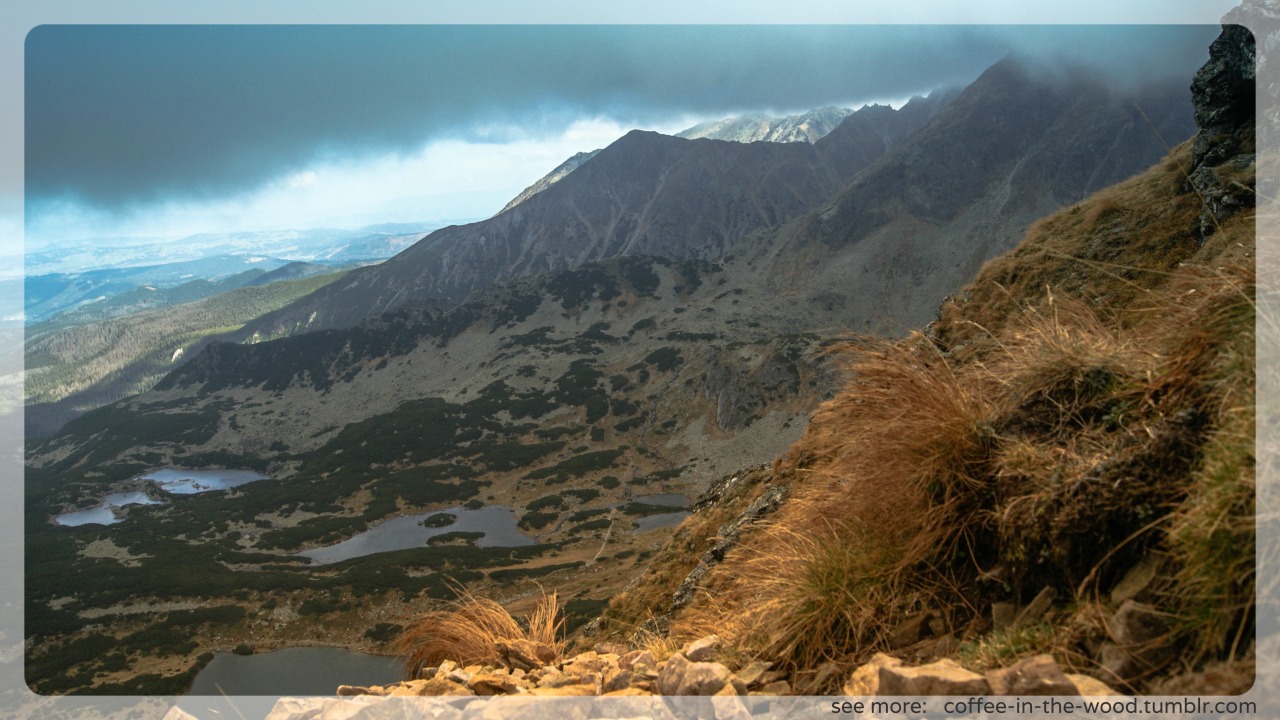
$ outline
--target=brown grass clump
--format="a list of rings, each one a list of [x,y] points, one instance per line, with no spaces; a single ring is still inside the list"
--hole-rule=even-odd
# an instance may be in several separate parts
[[[977,497],[989,472],[992,410],[982,378],[959,379],[935,348],[918,336],[910,343],[864,340],[852,345],[851,387],[818,411],[801,451],[809,451],[792,497],[771,524],[724,566],[725,585],[709,587],[706,596],[672,630],[713,627],[785,667],[798,669],[845,657],[851,648],[878,646],[903,612],[946,599],[960,601],[957,593],[938,589],[972,571],[985,517],[977,509]],[[933,577],[927,584],[919,581],[922,571]]]
[[[1198,660],[1209,657],[1237,658],[1251,635],[1256,597],[1255,438],[1256,401],[1255,268],[1237,264],[1213,270],[1204,270],[1172,287],[1178,302],[1168,340],[1176,347],[1170,357],[1171,377],[1160,389],[1171,397],[1199,407],[1211,424],[1185,500],[1173,511],[1168,531],[1169,551],[1179,569],[1175,575],[1180,634],[1188,640]]]
[[[1018,325],[1009,327],[1001,342],[1001,351],[991,367],[992,378],[999,386],[1000,403],[1011,412],[1001,431],[1007,432],[1014,429],[1059,435],[1100,422],[1121,422],[1121,418],[1108,418],[1108,414],[1121,411],[1117,404],[1127,388],[1132,388],[1150,373],[1154,357],[1136,339],[1103,322],[1092,309],[1077,299],[1057,297],[1047,291],[1044,306],[1027,309]]]
[[[459,596],[449,608],[425,613],[396,640],[395,649],[402,657],[409,678],[417,678],[424,669],[437,665],[447,659],[462,665],[496,665],[500,657],[495,645],[500,640],[524,639],[543,643],[554,649],[558,657],[563,651],[563,620],[557,594],[543,595],[526,621],[522,623],[513,617],[502,605],[491,599],[477,596],[464,589],[458,589]]]

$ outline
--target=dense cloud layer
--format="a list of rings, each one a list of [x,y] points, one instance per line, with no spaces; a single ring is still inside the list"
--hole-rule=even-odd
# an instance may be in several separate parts
[[[1034,54],[1047,66],[1082,60],[1105,69],[1115,82],[1133,82],[1159,76],[1189,77],[1205,57],[1217,27],[895,27],[434,26],[44,26],[31,31],[26,46],[26,177],[28,202],[62,196],[110,211],[171,198],[212,198],[245,191],[313,162],[416,150],[432,138],[503,139],[513,126],[534,134],[559,130],[581,117],[606,117],[636,124],[678,114],[718,115],[757,109],[792,110],[897,97],[970,80],[1008,53]]]

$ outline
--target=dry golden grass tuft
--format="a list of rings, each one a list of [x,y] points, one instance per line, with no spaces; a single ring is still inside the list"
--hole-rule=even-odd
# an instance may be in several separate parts
[[[971,573],[975,541],[986,518],[976,510],[976,496],[990,472],[992,407],[983,377],[959,378],[932,345],[918,336],[902,344],[869,339],[849,344],[851,385],[816,414],[799,454],[805,457],[789,500],[770,524],[724,564],[720,583],[713,583],[672,629],[686,635],[712,630],[792,671],[847,657],[850,648],[879,646],[904,612],[962,599],[947,583],[958,574]],[[919,582],[922,567],[935,577],[930,583]]]
[[[477,596],[464,589],[458,588],[458,597],[448,608],[425,613],[396,640],[395,650],[402,657],[409,678],[416,678],[425,669],[449,659],[461,665],[496,665],[500,657],[496,648],[497,641],[524,639],[547,644],[559,655],[563,652],[563,620],[557,594],[543,595],[524,624],[518,621],[502,605],[491,599]]]

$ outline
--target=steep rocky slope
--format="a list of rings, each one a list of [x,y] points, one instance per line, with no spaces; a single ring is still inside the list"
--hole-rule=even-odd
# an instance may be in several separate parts
[[[561,180],[601,151],[597,149],[590,151],[577,153],[556,167],[549,173],[521,192],[506,205],[502,209],[498,214],[502,214]]]
[[[871,693],[892,674],[878,650],[918,663],[947,657],[980,672],[1043,653],[1126,692],[1229,694],[1244,692],[1253,682],[1255,613],[1254,440],[1254,305],[1253,116],[1251,107],[1252,35],[1227,27],[1193,85],[1196,116],[1206,127],[1153,168],[1038,222],[1014,251],[987,264],[975,280],[947,301],[927,331],[896,343],[864,338],[847,346],[850,384],[815,413],[804,437],[770,467],[740,474],[712,490],[641,577],[611,603],[592,639],[612,638],[675,647],[715,630],[735,665],[761,659],[810,692]],[[1214,202],[1195,178],[1213,179],[1234,201]]]
[[[384,265],[363,270],[265,319],[251,329],[264,337],[354,324],[364,317],[416,299],[441,296],[457,302],[471,292],[504,279],[574,267],[582,263],[622,255],[652,255],[671,259],[742,260],[773,279],[775,291],[784,288],[821,304],[850,291],[844,322],[857,329],[901,328],[916,323],[987,258],[1011,247],[1031,220],[1149,165],[1193,130],[1184,87],[1164,86],[1128,97],[1084,77],[1062,86],[1022,71],[1014,60],[1005,60],[958,94],[939,91],[894,110],[880,105],[862,108],[813,145],[685,140],[640,132],[630,133],[542,192],[488,221],[438,230]]]

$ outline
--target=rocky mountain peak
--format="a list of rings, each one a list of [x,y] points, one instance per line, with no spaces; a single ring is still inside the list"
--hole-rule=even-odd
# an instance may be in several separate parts
[[[1216,165],[1239,153],[1246,142],[1251,150],[1254,124],[1256,72],[1256,45],[1253,33],[1242,25],[1223,25],[1222,32],[1209,48],[1210,58],[1194,77],[1191,88],[1196,123],[1202,129],[1193,149],[1193,164],[1198,167],[1203,164]]]
[[[1239,24],[1226,23],[1218,38],[1211,44],[1209,60],[1196,72],[1191,87],[1195,121],[1201,129],[1193,145],[1191,164],[1185,188],[1200,195],[1203,206],[1200,218],[1200,237],[1205,238],[1214,233],[1221,222],[1241,209],[1255,205],[1252,173],[1247,172],[1254,162],[1256,125],[1255,121],[1257,66],[1256,40],[1253,32]],[[1242,183],[1240,177],[1250,178]]]

